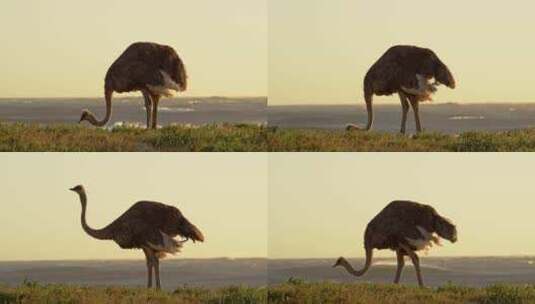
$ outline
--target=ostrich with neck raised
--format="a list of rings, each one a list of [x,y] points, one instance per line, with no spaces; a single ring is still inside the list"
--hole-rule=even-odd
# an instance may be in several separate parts
[[[107,124],[111,117],[112,111],[111,103],[113,92],[123,93],[128,92],[139,91],[143,94],[146,112],[146,127],[157,128],[157,115],[159,99],[163,96],[172,96],[172,91],[176,91],[181,92],[186,90],[187,86],[187,76],[184,64],[176,52],[172,47],[149,42],[138,42],[131,45],[115,60],[106,73],[105,80],[104,91],[106,106],[106,112],[103,119],[99,120],[87,109],[83,110],[80,118],[80,122],[85,120],[95,126],[103,126]]]
[[[124,249],[142,249],[145,255],[148,274],[148,288],[152,287],[152,269],[154,271],[157,288],[161,288],[159,272],[159,259],[164,257],[168,254],[174,254],[180,251],[184,243],[190,238],[193,242],[199,241],[203,243],[204,237],[198,228],[189,222],[176,207],[149,201],[139,201],[132,206],[118,218],[102,229],[94,229],[89,226],[86,221],[87,197],[85,190],[81,184],[70,189],[78,194],[80,199],[82,208],[81,217],[81,224],[84,231],[92,237],[101,240],[112,240]],[[175,236],[181,236],[184,240],[175,240]]]

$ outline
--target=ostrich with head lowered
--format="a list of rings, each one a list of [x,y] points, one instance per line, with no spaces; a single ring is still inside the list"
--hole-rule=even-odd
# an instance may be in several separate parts
[[[123,93],[126,92],[139,91],[143,94],[146,111],[146,127],[156,128],[158,119],[158,105],[159,101],[162,96],[172,96],[173,91],[181,92],[186,90],[187,86],[187,76],[184,64],[181,59],[173,48],[169,46],[148,42],[138,42],[131,45],[112,63],[107,72],[105,78],[104,91],[106,106],[106,112],[105,117],[101,120],[96,119],[94,115],[88,110],[83,110],[80,118],[80,122],[85,120],[96,126],[103,126],[107,124],[111,117],[111,104],[113,92]]]
[[[368,117],[366,131],[372,128],[374,116],[372,103],[373,99],[373,95],[391,95],[395,93],[399,95],[402,107],[401,133],[405,133],[407,116],[409,105],[413,107],[417,132],[421,132],[422,130],[419,113],[419,102],[427,100],[431,100],[431,96],[436,90],[436,86],[442,84],[452,89],[456,87],[455,79],[448,68],[431,49],[424,48],[406,45],[398,45],[390,48],[372,65],[366,74],[364,80],[364,95]],[[359,127],[353,124],[349,124],[346,129],[359,129]],[[436,80],[433,84],[428,82],[432,79]]]
[[[455,243],[457,240],[457,233],[456,226],[449,220],[443,217],[431,206],[410,201],[394,201],[390,203],[378,214],[370,221],[366,228],[364,236],[364,243],[366,258],[364,267],[360,270],[355,270],[344,257],[340,257],[333,267],[342,266],[351,274],[355,276],[361,276],[365,274],[372,264],[373,249],[390,249],[396,252],[397,258],[397,269],[394,283],[398,283],[404,266],[404,256],[409,256],[415,268],[419,285],[423,288],[423,280],[421,274],[419,258],[415,251],[428,249],[434,244],[439,244],[439,238],[443,238]]]

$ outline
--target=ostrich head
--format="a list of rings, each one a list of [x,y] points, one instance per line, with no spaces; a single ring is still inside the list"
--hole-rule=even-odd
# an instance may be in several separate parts
[[[341,257],[340,256],[332,267],[334,267],[332,268],[339,266],[346,264],[347,264],[347,260],[346,262],[345,258]]]
[[[82,185],[78,185],[69,189],[70,190],[77,193],[80,197],[81,202],[82,206],[86,207],[85,206],[86,202],[85,191],[84,187]]]
[[[85,120],[89,120],[89,116],[90,114],[89,110],[85,109],[82,112],[79,122],[80,123]]]
[[[438,215],[435,219],[434,224],[434,228],[437,234],[441,237],[450,241],[454,244],[457,240],[457,233],[456,226],[449,220],[443,217],[439,216]]]
[[[83,186],[82,185],[78,185],[76,186],[69,189],[69,190],[73,191],[79,194],[84,193],[85,193],[85,190]]]

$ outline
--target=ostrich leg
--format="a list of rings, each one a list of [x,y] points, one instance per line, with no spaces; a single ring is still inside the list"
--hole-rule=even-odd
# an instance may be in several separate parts
[[[409,97],[410,103],[411,105],[414,113],[416,125],[417,133],[419,133],[422,131],[420,119],[419,114],[419,102],[417,96],[412,95]]]
[[[419,258],[413,251],[412,255],[410,255],[412,261],[415,268],[418,281],[420,287],[424,287],[423,280],[421,274],[419,259]]]
[[[402,92],[398,92],[402,108],[402,116],[400,133],[405,134],[407,116],[409,108],[409,102],[407,99],[406,95]]]
[[[159,95],[152,95],[152,107],[153,105],[152,112],[152,127],[154,130],[157,126],[157,125],[158,105],[160,97]],[[148,129],[148,126],[147,127]]]
[[[396,275],[394,281],[395,285],[399,283],[402,271],[403,268],[405,263],[404,259],[404,255],[400,248],[396,250],[397,260],[397,266]]]
[[[152,287],[152,274],[153,262],[152,255],[150,249],[144,248],[143,249],[144,253],[145,253],[147,268],[148,278],[147,287],[150,288]]]
[[[421,274],[419,259],[419,258],[414,251],[409,248],[408,246],[401,244],[400,243],[401,248],[409,255],[415,268],[416,274],[417,275],[418,283],[420,287],[424,287],[423,280]]]
[[[157,289],[161,289],[160,279],[159,268],[159,259],[158,257],[154,255],[154,267],[155,271],[156,287]]]
[[[145,91],[142,91],[142,93],[144,97],[146,112],[146,127],[147,129],[150,128],[151,120],[151,103],[152,105],[151,97],[149,93]]]

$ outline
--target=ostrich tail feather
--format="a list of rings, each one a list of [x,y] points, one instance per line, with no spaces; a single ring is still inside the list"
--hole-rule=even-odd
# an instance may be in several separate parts
[[[181,251],[181,249],[183,245],[183,243],[176,240],[170,236],[165,233],[160,231],[160,232],[162,236],[162,244],[158,244],[148,243],[150,247],[158,252],[158,254],[163,255],[162,258],[163,257],[167,254],[173,254],[173,255]]]

